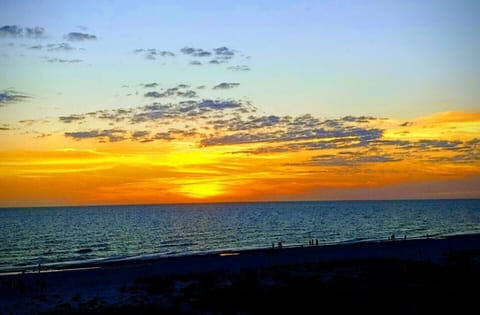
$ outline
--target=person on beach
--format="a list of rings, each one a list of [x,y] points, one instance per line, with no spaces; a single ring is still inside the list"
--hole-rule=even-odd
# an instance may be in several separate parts
[[[319,242],[317,238],[315,241],[315,245],[318,246],[319,244]]]

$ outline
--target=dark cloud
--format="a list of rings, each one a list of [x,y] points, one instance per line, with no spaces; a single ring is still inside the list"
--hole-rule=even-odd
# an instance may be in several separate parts
[[[185,47],[181,49],[180,48],[180,52],[184,54],[189,55],[196,57],[207,57],[212,55],[212,52],[207,51],[202,49],[197,49],[190,47]]]
[[[24,29],[24,32],[26,37],[35,38],[41,38],[45,37],[45,29],[41,27],[28,28],[28,27]]]
[[[235,71],[249,71],[251,70],[249,66],[245,65],[237,65],[235,66],[231,66],[227,68],[228,70]]]
[[[131,136],[132,136],[132,139],[143,138],[149,135],[151,133],[147,131],[136,131],[134,132],[133,132]]]
[[[0,37],[17,37],[38,38],[42,38],[46,37],[46,33],[44,28],[40,27],[32,27],[34,28],[24,27],[26,28],[16,25],[5,25],[1,27],[0,28]]]
[[[176,129],[170,129],[169,131],[165,132],[159,132],[155,134],[153,138],[149,139],[150,141],[157,140],[164,140],[169,141],[177,139],[183,139],[187,137],[192,137],[197,135],[197,133],[195,129],[187,130],[188,131]]]
[[[41,45],[32,45],[34,46],[29,46],[28,49],[36,50],[40,50],[44,47]]]
[[[206,108],[208,109],[221,110],[231,108],[237,108],[241,106],[243,104],[239,102],[231,100],[230,101],[210,100],[206,99],[208,100],[204,100],[197,104],[200,109]]]
[[[63,37],[66,38],[64,39],[71,41],[84,41],[95,40],[98,38],[94,35],[86,33],[75,32],[71,32]]]
[[[145,97],[158,98],[162,97],[161,93],[155,91],[151,91],[144,94]]]
[[[235,51],[231,49],[224,46],[222,47],[221,47],[213,49],[217,57],[217,58],[227,60],[225,59],[230,59],[234,57],[235,55]]]
[[[19,26],[13,25],[5,25],[1,27],[0,28],[0,36],[5,37],[9,36],[12,37],[22,37],[23,35],[23,28]]]
[[[201,145],[205,146],[273,142],[291,142],[302,141],[302,144],[297,144],[293,147],[285,147],[285,149],[299,150],[302,149],[319,149],[336,147],[342,145],[345,147],[360,147],[368,145],[372,141],[379,140],[382,136],[382,130],[376,128],[352,126],[352,122],[363,121],[363,118],[354,118],[322,121],[308,114],[292,118],[288,116],[281,117],[272,115],[259,117],[251,116],[246,118],[234,117],[228,120],[214,120],[210,122],[216,130],[223,130],[226,135],[218,136],[212,136],[201,141]],[[250,133],[250,130],[260,129],[255,133]],[[335,138],[335,142],[330,141]]]
[[[227,124],[227,129],[230,131],[234,131],[249,130],[263,128],[268,127],[272,127],[281,123],[281,119],[279,116],[272,115],[268,116],[256,117],[251,117],[247,120],[243,120],[238,117],[231,119]]]
[[[4,106],[24,101],[29,100],[31,97],[26,94],[13,90],[5,90],[0,92],[0,107],[4,107]]]
[[[346,116],[341,119],[341,120],[345,122],[364,123],[366,123],[379,119],[377,118],[365,116]]]
[[[458,141],[434,140],[421,140],[416,143],[417,147],[422,150],[429,149],[448,150],[454,150],[458,149],[461,144],[464,142]]]
[[[97,138],[102,142],[108,141],[111,142],[116,142],[128,139],[127,138],[127,133],[125,130],[117,129],[112,129],[106,130],[101,131],[95,130],[88,131],[70,132],[64,132],[65,137],[69,137],[78,140]]]
[[[198,97],[197,93],[195,91],[191,90],[182,91],[177,88],[170,88],[161,93],[154,91],[148,92],[143,95],[146,97],[156,98],[175,97],[194,98]]]
[[[71,64],[76,63],[80,63],[84,61],[80,59],[69,59],[53,58],[45,57],[43,58],[46,62],[53,63],[69,63]]]
[[[157,55],[161,56],[162,57],[174,57],[175,55],[175,53],[169,51],[157,50]]]
[[[145,88],[153,88],[158,86],[158,83],[152,82],[154,83],[148,83],[142,84],[142,87]]]
[[[155,103],[141,107],[136,109],[133,115],[129,116],[128,119],[133,123],[162,120],[187,120],[199,117],[205,117],[212,114],[235,110],[241,113],[249,110],[249,104],[245,104],[239,101],[225,100],[210,100],[205,100],[199,101],[189,100],[180,102],[177,104],[167,104]]]
[[[73,132],[65,132],[64,136],[68,138],[72,138],[78,141],[88,139],[98,139],[99,142],[116,142],[128,140],[142,142],[142,143],[151,142],[157,140],[162,140],[169,141],[177,139],[183,139],[187,137],[193,137],[198,135],[196,129],[192,128],[188,130],[183,130],[172,128],[164,132],[158,132],[152,135],[149,131],[145,130],[128,132],[128,131],[121,129],[92,130]]]
[[[361,153],[345,152],[344,154],[334,155],[323,155],[313,156],[309,162],[303,163],[303,165],[318,166],[354,166],[362,164],[394,162],[400,161],[401,160],[387,155],[373,155],[369,156],[362,152]]]
[[[240,83],[233,83],[227,82],[223,82],[213,87],[213,89],[218,90],[231,89],[240,85]]]
[[[210,137],[201,141],[201,145],[205,146],[220,145],[226,145],[252,143],[275,142],[282,142],[317,139],[336,138],[354,138],[357,142],[356,146],[364,145],[371,139],[377,139],[381,137],[382,131],[378,129],[368,129],[356,128],[352,130],[335,130],[315,129],[313,130],[307,129],[299,131],[279,131],[261,132],[254,134],[243,132],[235,133],[224,136],[215,137]]]
[[[46,47],[48,52],[49,51],[69,51],[76,50],[78,49],[72,46],[68,43],[60,43],[58,44],[48,44]]]
[[[151,48],[149,49],[135,49],[133,52],[137,54],[143,53],[143,56],[148,60],[156,60],[158,56],[159,57],[175,57],[175,53],[169,51],[161,50]]]
[[[190,60],[189,65],[200,66],[203,64],[199,61],[195,60],[192,61],[191,62]]]
[[[186,91],[178,91],[176,95],[180,97],[189,98],[197,98],[198,96],[196,92],[192,90],[188,90]]]
[[[59,117],[59,121],[65,123],[69,123],[83,120],[85,119],[85,115],[79,115],[73,114],[71,115],[65,116],[61,116]]]

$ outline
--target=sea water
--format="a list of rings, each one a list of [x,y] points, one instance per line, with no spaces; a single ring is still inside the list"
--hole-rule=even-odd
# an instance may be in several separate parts
[[[143,258],[154,256],[184,255],[219,251],[269,247],[281,241],[284,246],[297,246],[308,245],[309,240],[317,238],[320,244],[350,242],[366,240],[385,240],[393,234],[398,238],[437,237],[457,234],[480,233],[480,200],[402,200],[398,201],[355,201],[299,202],[226,203],[204,204],[100,206],[76,207],[12,208],[0,209],[0,272],[28,269],[32,269],[40,263],[45,266],[57,266],[66,264]]]

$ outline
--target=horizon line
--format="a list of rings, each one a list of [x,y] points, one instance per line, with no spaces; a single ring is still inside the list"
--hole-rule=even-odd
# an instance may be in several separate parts
[[[111,207],[134,206],[154,206],[177,205],[197,205],[220,204],[238,204],[261,203],[290,203],[313,202],[370,202],[393,201],[425,201],[448,200],[480,200],[480,197],[467,197],[465,198],[414,198],[382,199],[330,199],[314,200],[310,199],[300,200],[283,200],[243,201],[219,201],[201,202],[203,201],[195,202],[176,202],[154,203],[135,203],[125,204],[121,203],[117,204],[108,203],[102,204],[87,204],[83,205],[79,204],[63,205],[51,205],[29,206],[0,206],[0,209],[10,209],[33,208],[55,208],[68,207],[72,208],[93,207]]]

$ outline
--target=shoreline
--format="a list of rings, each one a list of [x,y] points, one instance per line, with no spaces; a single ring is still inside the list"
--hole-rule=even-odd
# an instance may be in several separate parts
[[[215,279],[214,287],[223,292],[223,286],[227,286],[227,291],[231,289],[230,283],[235,283],[253,273],[257,279],[265,274],[272,275],[276,280],[263,279],[260,284],[249,289],[261,289],[260,295],[271,289],[279,290],[283,288],[290,294],[298,294],[279,282],[286,273],[291,281],[305,281],[304,286],[310,286],[313,282],[306,280],[316,275],[324,279],[313,283],[320,283],[322,288],[327,285],[330,278],[343,277],[349,281],[358,277],[359,270],[373,270],[373,277],[383,276],[386,281],[409,269],[425,266],[425,272],[437,268],[447,268],[447,273],[441,272],[439,278],[451,271],[451,266],[463,266],[465,256],[476,264],[475,270],[480,269],[480,234],[466,234],[440,238],[358,242],[354,243],[286,248],[244,250],[175,257],[167,257],[144,260],[113,262],[108,264],[84,266],[80,268],[71,268],[38,273],[14,274],[4,274],[0,276],[0,314],[32,314],[44,312],[58,314],[80,311],[81,313],[101,308],[122,307],[136,307],[147,304],[154,308],[159,307],[159,297],[151,292],[161,289],[170,300],[176,301],[179,290],[188,290],[193,284],[197,291],[209,298],[211,284],[195,285],[201,279]],[[340,286],[348,291],[351,284]],[[399,272],[394,270],[398,265],[402,266]],[[327,290],[327,295],[339,288],[335,287],[331,291]],[[387,281],[386,287],[392,284]],[[167,288],[162,287],[168,282]]]
[[[388,244],[396,244],[406,242],[421,242],[416,244],[420,246],[421,243],[436,240],[443,240],[478,237],[480,242],[480,233],[461,233],[463,234],[441,235],[430,235],[430,237],[424,237],[398,238],[394,240],[355,240],[331,243],[321,243],[318,245],[284,245],[280,250],[275,243],[275,248],[269,247],[234,249],[214,250],[202,252],[182,253],[170,255],[158,254],[150,254],[120,258],[101,258],[88,261],[81,261],[63,262],[41,265],[41,273],[44,274],[73,271],[78,270],[101,269],[113,267],[132,267],[147,264],[152,264],[166,262],[170,260],[177,261],[189,260],[202,257],[206,258],[220,256],[223,254],[235,253],[237,255],[252,255],[270,253],[275,253],[289,251],[299,251],[298,254],[302,255],[314,251],[319,255],[323,250],[329,255],[333,252],[365,247],[370,247],[374,244],[388,248]],[[0,279],[5,276],[28,274],[37,274],[38,270],[36,266],[31,265],[23,267],[13,267],[8,270],[0,270]],[[355,257],[362,259],[373,258],[371,259],[388,258],[387,256],[368,251],[361,255],[354,254]],[[414,260],[414,254],[410,253],[404,258]],[[350,259],[342,254],[339,254],[337,258],[341,259]],[[400,259],[399,255],[391,253],[391,258]],[[333,254],[329,259],[336,260],[336,254]]]

